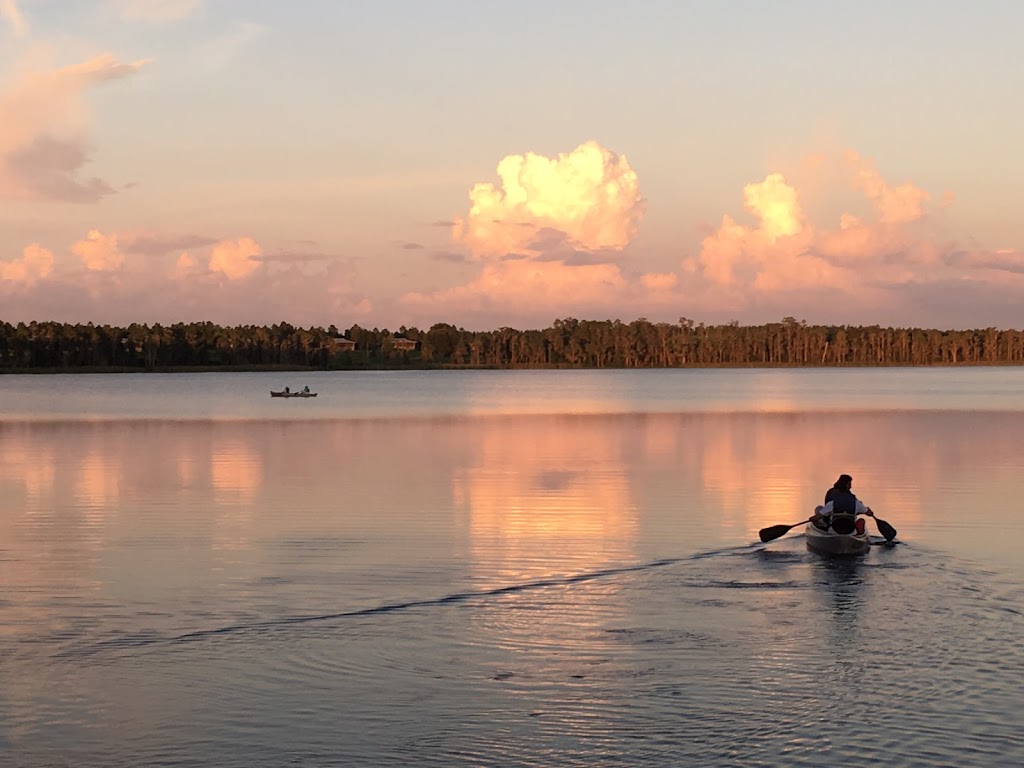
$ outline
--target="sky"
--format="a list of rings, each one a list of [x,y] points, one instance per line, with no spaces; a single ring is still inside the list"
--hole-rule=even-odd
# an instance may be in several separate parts
[[[1024,328],[1024,4],[1016,0],[834,0],[638,0],[630,4],[605,0],[374,0],[0,0],[0,320],[114,323],[194,322],[427,328],[440,321],[472,330],[546,328],[557,318],[763,323],[789,316],[812,323],[955,328]]]

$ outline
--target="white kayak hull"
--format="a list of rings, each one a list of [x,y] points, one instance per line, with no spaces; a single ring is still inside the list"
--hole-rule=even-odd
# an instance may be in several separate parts
[[[832,531],[824,531],[809,522],[806,527],[805,536],[808,549],[822,554],[835,555],[856,555],[866,552],[870,547],[870,538],[867,533],[861,534],[839,534]]]

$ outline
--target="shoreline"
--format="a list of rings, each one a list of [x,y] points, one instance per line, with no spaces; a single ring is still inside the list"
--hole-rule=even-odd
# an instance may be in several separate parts
[[[144,367],[112,366],[89,366],[10,368],[0,368],[0,375],[133,374],[241,373],[262,372],[299,372],[306,373],[429,371],[494,370],[502,371],[533,370],[619,370],[623,371],[652,370],[700,370],[759,369],[763,370],[798,369],[831,369],[835,370],[907,368],[1008,368],[1024,366],[1024,362],[998,361],[994,362],[970,361],[954,363],[945,362],[914,364],[900,363],[861,364],[853,363],[824,365],[784,363],[767,364],[761,363],[732,363],[667,366],[578,366],[562,364],[542,365],[513,365],[509,366],[440,364],[436,365],[384,365],[323,368],[297,365],[182,366]]]

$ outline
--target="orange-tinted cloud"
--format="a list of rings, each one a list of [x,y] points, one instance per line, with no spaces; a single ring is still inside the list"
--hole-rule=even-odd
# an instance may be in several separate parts
[[[890,185],[871,164],[851,151],[844,154],[845,166],[852,171],[853,188],[863,194],[875,207],[876,219],[869,220],[843,212],[836,228],[817,228],[805,220],[798,191],[777,172],[744,189],[745,207],[757,218],[757,225],[746,226],[725,215],[719,228],[704,240],[696,264],[704,281],[729,292],[734,302],[741,304],[759,295],[804,289],[839,290],[848,294],[868,285],[903,284],[919,278],[923,267],[937,268],[942,262],[942,247],[908,226],[922,217],[930,195],[912,184]]]
[[[32,284],[38,280],[47,277],[53,269],[54,257],[51,252],[41,247],[37,242],[24,248],[21,258],[11,261],[0,261],[0,280],[18,283]]]
[[[216,242],[210,250],[208,258],[201,258],[189,252],[181,252],[176,261],[173,273],[176,278],[185,279],[218,273],[232,280],[237,280],[248,277],[261,270],[264,261],[262,248],[253,238],[245,236],[234,240],[223,240]]]
[[[81,258],[86,268],[92,271],[116,271],[122,268],[124,264],[124,257],[118,246],[118,239],[116,234],[106,235],[96,229],[89,231],[86,238],[75,243],[71,249],[73,253]]]
[[[48,72],[36,73],[0,92],[0,198],[38,198],[77,202],[93,202],[114,191],[111,185],[99,178],[80,178],[78,174],[90,159],[86,134],[88,113],[80,97],[83,91],[97,84],[134,75],[147,62],[123,63],[110,54],[104,54],[88,61]]]
[[[754,227],[744,226],[725,214],[718,230],[703,240],[699,261],[704,277],[711,282],[728,287],[752,286],[761,290],[818,286],[833,286],[841,284],[842,276],[833,265],[810,251],[809,246],[813,239],[813,230],[806,226],[798,192],[778,173],[772,173],[759,183],[748,184],[744,189],[745,206],[759,221]]]
[[[261,262],[256,259],[262,254],[262,249],[256,241],[249,237],[243,237],[236,241],[223,241],[214,246],[211,252],[209,266],[212,271],[219,271],[231,279],[238,279],[248,276],[261,267]]]
[[[537,250],[531,246],[539,231],[548,228],[562,233],[571,245],[585,249],[622,249],[635,237],[644,209],[637,176],[625,156],[615,154],[594,141],[588,141],[569,152],[550,158],[532,153],[506,156],[497,166],[500,183],[476,183],[469,193],[471,207],[465,219],[455,219],[452,238],[463,243],[478,257]]]
[[[492,312],[508,318],[547,317],[575,313],[583,315],[606,312],[625,297],[653,291],[662,292],[672,285],[673,275],[627,276],[615,261],[636,235],[645,207],[636,173],[625,158],[590,140],[569,152],[550,158],[531,153],[504,157],[498,165],[499,184],[477,183],[470,192],[471,208],[465,219],[454,219],[451,236],[484,263],[480,274],[466,284],[430,292],[407,292],[400,301],[405,308],[436,314],[456,307],[480,318]]]
[[[855,152],[851,150],[845,153],[844,159],[854,173],[855,186],[875,204],[881,223],[903,223],[915,221],[923,216],[925,203],[931,198],[929,194],[910,183],[894,186],[887,183],[881,176],[872,162],[864,160]]]
[[[748,184],[744,188],[744,200],[746,208],[760,220],[759,228],[770,241],[774,241],[781,237],[798,234],[803,229],[803,215],[796,190],[786,183],[784,176],[779,173],[772,173],[761,183]]]
[[[134,322],[188,322],[199,316],[225,325],[265,323],[267,317],[285,318],[298,325],[328,325],[372,317],[376,306],[359,286],[359,277],[352,260],[320,253],[301,258],[298,252],[277,252],[268,265],[259,245],[251,236],[219,241],[209,237],[150,234],[141,244],[130,232],[94,232],[70,249],[78,254],[55,257],[39,245],[30,246],[20,259],[0,262],[0,304],[6,319],[78,322],[84,317],[100,323],[127,324]],[[193,242],[196,246],[167,252],[168,246]]]

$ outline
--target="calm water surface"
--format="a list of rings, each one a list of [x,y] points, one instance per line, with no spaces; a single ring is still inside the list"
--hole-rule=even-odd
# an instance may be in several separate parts
[[[0,764],[16,766],[557,766],[1024,765],[1024,524],[1016,503],[1024,494],[1024,370],[1011,369],[823,371],[604,371],[26,376],[0,376]],[[899,532],[898,543],[845,562],[809,554],[798,530],[765,546],[756,540],[759,527],[803,519],[842,470],[854,475],[854,490]],[[267,391],[287,385],[319,391],[316,400],[272,400]]]

